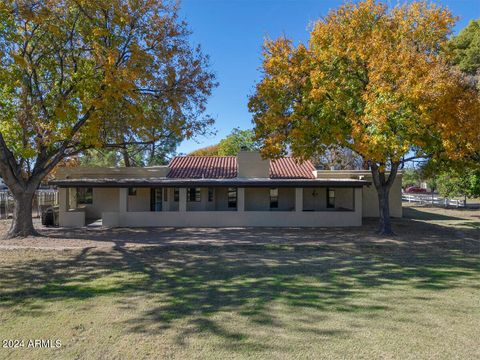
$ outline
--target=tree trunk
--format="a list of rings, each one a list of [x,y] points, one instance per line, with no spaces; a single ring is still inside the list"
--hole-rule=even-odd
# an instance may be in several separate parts
[[[394,235],[391,224],[389,209],[389,193],[395,179],[400,163],[398,162],[392,163],[388,177],[386,178],[385,170],[380,170],[380,165],[373,162],[370,166],[374,184],[377,191],[379,206],[379,225],[378,234],[383,235]],[[385,164],[380,164],[384,168]]]
[[[378,233],[382,235],[392,235],[394,234],[391,227],[391,223],[389,209],[389,189],[384,186],[377,190],[379,205],[379,226]]]
[[[124,166],[127,167],[131,167],[131,164],[130,157],[126,148],[126,147],[121,150],[124,162]]]
[[[21,237],[34,236],[39,235],[34,228],[32,218],[32,207],[34,192],[23,192],[13,194],[14,198],[14,207],[13,220],[10,228],[7,234],[7,238]]]

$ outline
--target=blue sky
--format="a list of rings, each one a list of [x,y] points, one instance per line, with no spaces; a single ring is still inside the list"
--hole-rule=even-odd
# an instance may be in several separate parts
[[[331,0],[182,0],[181,5],[181,13],[193,32],[191,39],[193,43],[199,43],[211,59],[211,67],[217,76],[219,83],[208,103],[207,112],[216,119],[215,128],[217,132],[216,136],[198,137],[194,140],[184,141],[178,149],[178,153],[187,153],[195,149],[216,143],[228,134],[234,127],[252,128],[251,116],[247,108],[248,96],[253,93],[254,86],[260,79],[261,47],[265,37],[277,38],[283,34],[297,42],[306,42],[309,35],[308,29],[311,23],[322,16],[326,15],[329,9],[339,6],[343,1]],[[455,30],[457,31],[467,25],[471,19],[480,18],[480,0],[438,0],[433,2],[448,6],[454,14],[460,17]],[[391,0],[391,5],[398,2]]]

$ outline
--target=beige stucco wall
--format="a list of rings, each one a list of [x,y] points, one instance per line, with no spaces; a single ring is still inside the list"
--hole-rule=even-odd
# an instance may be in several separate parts
[[[259,226],[276,227],[330,227],[335,226],[339,227],[360,226],[362,222],[361,206],[357,206],[355,211],[320,211],[316,212],[266,211],[217,211],[213,213],[209,211],[203,211],[181,212],[177,213],[171,212],[110,212],[104,213],[103,222],[104,226],[140,227],[157,226],[190,227],[228,227],[232,226],[253,227]],[[355,189],[355,201],[358,205],[362,203],[362,192],[360,188]]]
[[[103,212],[112,211],[118,211],[119,203],[119,188],[93,188],[93,195],[92,204],[78,204],[76,209],[83,209],[85,212],[85,217],[88,219],[100,219]],[[76,190],[74,187],[70,192],[75,192]]]
[[[167,190],[167,197],[163,196],[163,201],[164,201],[162,209],[162,211],[178,211],[179,209],[179,203],[178,201],[174,201],[174,188],[172,187],[168,187]]]
[[[323,199],[317,209],[322,211],[302,211],[308,203],[308,194],[313,189],[299,189],[302,207],[295,211],[295,204],[296,188],[279,188],[279,210],[269,211],[269,188],[250,188],[244,189],[245,197],[245,210],[241,209],[241,192],[239,188],[238,210],[227,208],[227,188],[215,188],[215,202],[208,203],[208,188],[201,188],[201,203],[186,202],[188,211],[169,211],[163,208],[161,212],[150,212],[150,188],[137,188],[137,196],[128,196],[127,189],[103,188],[95,188],[93,194],[93,205],[85,205],[75,211],[66,211],[67,197],[67,189],[60,189],[60,200],[61,204],[60,219],[61,226],[70,226],[75,227],[84,226],[86,218],[102,218],[104,226],[281,226],[311,226],[315,227],[332,226],[356,226],[361,225],[362,210],[360,206],[356,206],[355,211],[340,211],[325,208],[326,194],[326,188],[317,188],[318,194],[325,194],[317,197]],[[345,203],[353,201],[351,196],[355,190],[355,204],[362,204],[362,189],[337,188],[336,193],[336,205],[342,204],[344,198]],[[167,201],[178,206],[179,202],[173,202],[173,188],[170,188]],[[202,204],[208,207],[216,205],[217,211],[205,211]],[[125,197],[124,205],[120,206],[120,193]]]
[[[233,208],[228,208],[228,188],[226,187],[217,187],[215,190],[215,207],[216,211],[235,211],[235,209]]]
[[[129,212],[133,212],[150,211],[150,188],[136,188],[136,195],[128,195],[128,199],[127,208]]]
[[[214,197],[212,201],[208,201],[208,188],[203,187],[205,188],[200,188],[200,200],[199,202],[195,201],[189,201],[187,192],[187,211],[202,211],[206,210],[213,211],[215,210],[215,190],[214,193]]]
[[[362,178],[372,183],[370,186],[363,186],[363,217],[379,217],[378,200],[377,193],[372,180],[372,176],[370,171],[360,170],[337,170],[333,171],[325,170],[318,170],[316,173],[317,178],[329,178],[333,179],[338,178],[350,178],[357,179]],[[390,205],[390,215],[393,217],[402,217],[402,190],[401,186],[403,173],[399,171],[391,188],[389,197]]]
[[[363,194],[364,198],[363,205],[363,211],[364,217],[379,217],[379,212],[378,197],[377,192],[373,184],[363,188]],[[392,186],[389,196],[390,208],[390,215],[393,217],[402,217],[402,207],[401,178],[400,180],[397,178]]]
[[[335,208],[340,209],[344,209],[353,210],[355,205],[354,194],[354,189],[352,188],[331,188],[335,190]]]
[[[55,175],[55,179],[59,179],[104,178],[120,179],[133,178],[152,178],[165,177],[169,170],[168,166],[156,166],[152,167],[113,167],[109,168],[93,167],[85,167],[59,168]]]
[[[245,211],[295,211],[295,188],[278,188],[278,208],[274,209],[270,209],[270,188],[245,188]]]
[[[243,178],[268,178],[269,174],[270,160],[263,160],[258,152],[240,151],[237,157],[237,163],[238,177]]]
[[[319,211],[326,210],[326,188],[322,187],[323,188],[303,188],[303,211]]]
[[[303,188],[303,209],[306,211],[322,211],[331,210],[327,208],[327,188],[323,187],[317,188]],[[354,207],[354,188],[339,188],[333,187],[329,189],[335,190],[335,209],[345,209],[352,210]]]

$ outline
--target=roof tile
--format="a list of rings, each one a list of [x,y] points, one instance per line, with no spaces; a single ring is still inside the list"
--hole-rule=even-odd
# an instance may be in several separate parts
[[[235,156],[177,156],[172,159],[169,165],[170,170],[167,175],[167,178],[179,178],[202,179],[200,178],[211,179],[233,178],[237,177],[237,161]]]
[[[170,170],[167,175],[167,178],[189,179],[228,179],[237,177],[237,158],[234,156],[178,156],[173,158],[169,165]],[[270,178],[275,179],[310,179],[315,178],[312,171],[316,170],[310,161],[300,162],[294,158],[290,157],[285,157],[270,161]]]
[[[270,161],[270,178],[275,179],[305,179],[316,178],[313,174],[315,168],[311,162],[309,161],[300,162],[299,160],[292,157],[285,157]]]

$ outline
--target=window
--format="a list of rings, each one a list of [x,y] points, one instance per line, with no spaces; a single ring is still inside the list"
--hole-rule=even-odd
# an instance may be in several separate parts
[[[174,202],[179,202],[179,188],[174,188]]]
[[[336,190],[327,188],[327,208],[335,208],[335,191]]]
[[[200,192],[200,188],[188,188],[187,191],[187,198],[189,202],[200,202],[201,197]]]
[[[150,191],[150,210],[153,211],[162,211],[162,188],[151,188]]]
[[[228,208],[236,208],[237,206],[237,188],[228,188]]]
[[[93,202],[93,189],[91,188],[77,188],[77,197],[76,195],[77,200],[77,204],[92,204]]]
[[[168,200],[168,188],[164,188],[164,201],[167,202]]]
[[[271,188],[270,191],[270,207],[271,209],[276,208],[278,208],[278,188]]]
[[[209,187],[208,190],[208,201],[211,202],[213,201],[214,195],[214,189],[211,187]]]
[[[137,189],[132,187],[129,187],[128,190],[128,195],[131,196],[136,196],[137,194]]]

